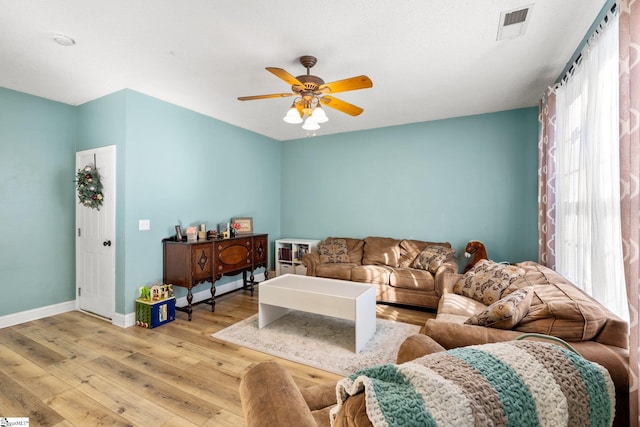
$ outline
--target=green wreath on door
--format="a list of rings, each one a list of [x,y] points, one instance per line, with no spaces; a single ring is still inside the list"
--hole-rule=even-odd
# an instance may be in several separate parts
[[[78,170],[76,177],[76,184],[79,203],[90,208],[99,210],[99,208],[103,203],[104,196],[102,192],[103,188],[100,176],[97,170],[94,166],[88,165],[83,168]]]

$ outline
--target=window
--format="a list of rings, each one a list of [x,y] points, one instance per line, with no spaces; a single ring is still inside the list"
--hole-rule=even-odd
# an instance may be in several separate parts
[[[624,319],[628,319],[628,312],[624,276],[620,219],[620,205],[618,111],[618,34],[617,17],[613,16],[590,41],[581,58],[571,74],[556,90],[556,210],[556,269],[562,274]]]

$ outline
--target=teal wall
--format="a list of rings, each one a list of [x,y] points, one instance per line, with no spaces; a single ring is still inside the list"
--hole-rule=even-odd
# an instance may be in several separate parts
[[[2,294],[0,301],[0,316],[73,300],[75,296],[75,257],[74,253],[75,203],[75,140],[76,112],[74,107],[6,89],[0,87],[0,237],[0,279]]]
[[[150,282],[162,280],[162,239],[175,234],[174,226],[179,224],[183,227],[205,223],[209,230],[235,216],[252,217],[255,231],[269,234],[271,243],[280,236],[280,191],[281,143],[257,134],[133,91],[127,91],[127,113],[125,209],[125,220],[120,223],[124,228],[126,244],[126,281],[124,291],[127,301],[126,312],[133,312],[133,301],[139,287]],[[151,231],[138,231],[139,219],[150,219]],[[239,277],[224,277],[216,284],[223,284]],[[202,284],[193,291],[209,289],[210,284]],[[185,295],[180,287],[176,292],[177,296]]]
[[[116,145],[116,234],[115,238],[116,276],[115,308],[118,313],[132,312],[132,308],[125,310],[131,303],[127,301],[124,289],[126,281],[126,256],[127,248],[123,225],[125,218],[125,205],[124,201],[126,177],[125,171],[126,159],[126,131],[127,91],[123,90],[84,104],[78,107],[77,145],[76,149],[79,151],[112,145]]]
[[[464,266],[464,248],[468,240],[484,241],[491,259],[503,261],[537,260],[537,107],[494,113],[291,141],[283,143],[282,194],[282,232],[284,237],[324,238],[331,235],[349,237],[383,236],[451,242]]]
[[[280,172],[281,144],[271,139],[131,90],[124,90],[79,106],[78,150],[116,144],[117,181],[116,198],[117,219],[116,242],[116,310],[119,314],[132,312],[139,287],[162,281],[162,251],[161,240],[175,233],[174,226],[179,224],[183,227],[205,223],[208,229],[235,216],[253,217],[255,231],[269,233],[271,242],[280,234]],[[139,219],[150,219],[150,231],[138,231]],[[195,292],[210,288],[210,283],[194,288]],[[224,277],[216,284],[222,284],[238,278]],[[176,296],[184,296],[184,289],[176,287]]]
[[[75,211],[75,151],[109,145],[117,146],[116,312],[131,313],[138,286],[162,280],[161,239],[173,234],[173,226],[207,224],[209,228],[236,215],[254,217],[254,230],[269,233],[271,241],[283,237],[323,238],[329,235],[361,237],[376,235],[450,241],[461,252],[468,239],[484,240],[493,259],[515,261],[537,257],[537,110],[532,108],[291,141],[282,143],[133,91],[124,90],[75,107],[0,88],[0,232],[0,274],[5,298],[0,301],[0,316],[72,300],[75,289],[74,237]],[[137,231],[140,218],[151,220],[151,231]],[[209,288],[204,283],[196,291]]]

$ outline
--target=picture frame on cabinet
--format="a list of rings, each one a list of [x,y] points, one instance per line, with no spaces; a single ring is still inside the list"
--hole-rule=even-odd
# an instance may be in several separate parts
[[[238,223],[239,227],[236,232],[238,234],[249,234],[253,233],[253,221],[252,217],[236,217],[231,219],[233,225]]]
[[[180,225],[176,225],[175,228],[175,240],[178,241],[182,241],[183,238]]]

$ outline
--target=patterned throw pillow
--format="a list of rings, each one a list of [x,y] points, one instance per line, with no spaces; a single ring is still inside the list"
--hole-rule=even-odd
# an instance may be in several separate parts
[[[490,260],[480,260],[466,273],[458,281],[454,286],[453,292],[473,299],[483,303],[486,305],[490,305],[501,299],[502,295],[506,288],[524,275],[525,270],[515,265],[510,265],[498,263]]]
[[[326,241],[318,245],[318,248],[320,263],[346,263],[350,262],[348,254],[347,245],[345,239],[333,239],[330,241]]]
[[[413,264],[413,268],[427,270],[434,274],[444,261],[456,253],[454,249],[436,245],[430,245],[420,252]]]
[[[492,304],[486,309],[468,319],[465,324],[477,325],[502,329],[511,329],[519,323],[528,312],[533,296],[533,287],[529,286],[515,291],[496,302]]]

